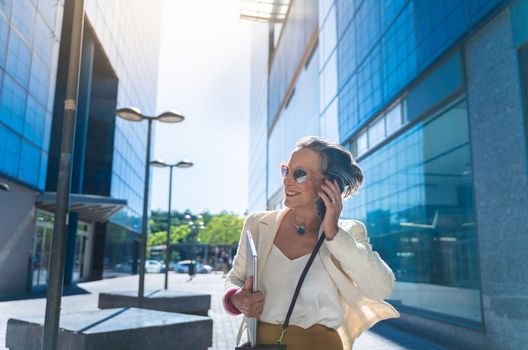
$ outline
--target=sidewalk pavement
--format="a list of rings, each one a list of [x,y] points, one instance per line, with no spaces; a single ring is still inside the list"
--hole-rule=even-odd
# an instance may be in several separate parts
[[[208,314],[213,320],[213,345],[212,350],[234,350],[236,336],[241,318],[227,315],[224,311],[221,301],[224,280],[221,274],[197,275],[191,282],[186,274],[170,273],[169,278],[169,289],[205,292],[211,294],[211,309]],[[440,350],[444,348],[427,340],[402,331],[381,322],[361,335],[355,342],[354,350],[384,350],[415,349]],[[98,293],[103,292],[138,290],[138,276],[128,276],[85,283],[80,283],[69,291],[76,295],[62,297],[62,313],[97,309]],[[5,333],[8,319],[45,313],[45,296],[40,292],[27,295],[33,299],[6,301],[0,301],[0,350],[5,349]],[[145,291],[163,289],[164,274],[147,274],[145,280]]]

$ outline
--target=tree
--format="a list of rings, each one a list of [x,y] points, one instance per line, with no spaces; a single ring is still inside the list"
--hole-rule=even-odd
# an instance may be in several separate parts
[[[166,232],[167,226],[167,211],[155,210],[151,212],[150,223],[150,232],[154,233],[162,231]],[[171,226],[177,226],[181,225],[181,214],[176,211],[171,211]]]
[[[188,235],[191,233],[191,229],[186,225],[181,225],[179,226],[171,226],[171,231],[170,244],[176,244],[180,240],[184,239]],[[166,245],[166,230],[152,233],[148,236],[147,242],[147,246],[149,247],[157,245]]]
[[[222,213],[211,217],[205,229],[201,230],[198,235],[199,241],[206,244],[236,244],[240,237],[241,231],[243,227],[243,219],[233,214]]]

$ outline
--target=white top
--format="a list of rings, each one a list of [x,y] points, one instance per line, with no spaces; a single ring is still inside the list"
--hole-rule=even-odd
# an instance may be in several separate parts
[[[344,313],[337,288],[322,263],[318,253],[304,281],[290,319],[290,324],[306,328],[318,323],[334,329],[338,328],[343,323]],[[268,258],[263,268],[261,276],[261,291],[265,296],[264,310],[258,320],[273,324],[283,324],[295,290],[301,274],[309,258],[311,253],[295,259],[291,260],[277,247],[273,244]]]
[[[357,220],[338,220],[339,231],[331,241],[326,240],[321,246],[318,255],[325,269],[337,287],[342,304],[349,306],[340,329],[344,349],[351,349],[354,341],[365,331],[378,322],[386,319],[400,317],[399,312],[383,299],[388,298],[393,290],[395,282],[395,278],[393,272],[381,258],[377,252],[372,250],[365,225]],[[258,212],[250,214],[245,221],[243,232],[250,230],[253,234],[259,256],[258,261],[259,276],[263,276],[262,272],[267,263],[281,220],[291,208],[284,208],[279,210]],[[237,253],[233,260],[233,267],[226,277],[225,284],[225,289],[242,287],[246,280],[246,235],[242,234]],[[237,338],[237,344],[247,336],[246,327],[246,317],[242,317]],[[335,260],[339,262],[340,268],[335,264]]]

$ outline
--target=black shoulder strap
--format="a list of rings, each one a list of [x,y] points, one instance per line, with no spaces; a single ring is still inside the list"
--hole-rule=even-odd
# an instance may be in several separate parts
[[[283,325],[283,329],[280,341],[282,341],[282,337],[287,327],[288,327],[290,318],[300,291],[301,287],[310,267],[313,262],[318,251],[324,241],[326,237],[324,232],[323,232],[316,245],[300,277],[293,296],[285,321]]]

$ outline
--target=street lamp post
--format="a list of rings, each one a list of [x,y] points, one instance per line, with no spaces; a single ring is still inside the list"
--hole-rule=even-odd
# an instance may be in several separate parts
[[[120,108],[116,112],[119,117],[126,120],[134,122],[139,122],[143,120],[148,120],[147,148],[146,152],[145,173],[143,208],[140,253],[139,281],[138,296],[138,306],[143,307],[144,291],[145,264],[146,252],[148,217],[148,194],[149,188],[150,166],[151,131],[151,129],[153,120],[156,120],[167,123],[176,123],[181,122],[185,119],[182,114],[173,111],[165,112],[157,116],[144,116],[139,109],[135,107]]]
[[[165,274],[164,289],[168,290],[168,274],[169,268],[170,246],[170,241],[171,219],[171,206],[172,184],[172,173],[173,167],[184,168],[188,168],[193,166],[192,162],[186,159],[174,164],[169,164],[161,159],[152,162],[151,165],[162,168],[166,167],[170,167],[169,182],[169,201],[168,206],[167,229],[166,241],[165,258]]]
[[[46,350],[55,350],[58,344],[61,303],[64,279],[64,266],[66,247],[66,231],[69,213],[71,178],[76,116],[77,114],[78,90],[83,37],[84,19],[84,0],[65,1],[64,11],[70,16],[71,24],[67,29],[71,35],[69,43],[65,37],[61,40],[69,46],[64,105],[62,117],[62,129],[60,145],[59,162],[56,191],[55,218],[51,243],[49,270],[46,297],[46,304],[41,349]],[[62,26],[67,26],[65,20]]]
[[[203,221],[202,222],[203,217],[200,213],[195,217],[188,214],[184,218],[189,222],[187,223],[191,231],[191,251],[190,258],[191,264],[196,264],[196,252],[197,236],[200,230],[205,229],[205,225]],[[201,221],[195,223],[194,219]],[[192,280],[192,275],[191,278]]]
[[[201,214],[199,214],[198,213],[197,218],[199,221],[196,226],[197,232],[194,236],[193,242],[194,246],[193,254],[193,258],[196,259],[196,245],[198,240],[197,237],[200,231],[205,229],[205,225],[203,221],[202,220],[203,218]],[[203,264],[207,264],[206,263],[207,254],[204,249],[204,255],[202,258]]]

